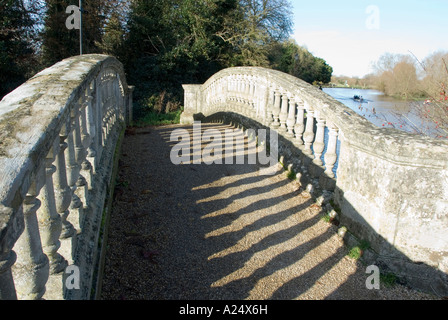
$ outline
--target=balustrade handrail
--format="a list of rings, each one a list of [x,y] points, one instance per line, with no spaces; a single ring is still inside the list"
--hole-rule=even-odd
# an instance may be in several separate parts
[[[391,161],[404,162],[414,165],[428,165],[440,168],[446,168],[448,164],[448,141],[417,134],[410,133],[391,128],[378,127],[329,95],[300,79],[288,74],[275,70],[259,67],[234,67],[221,70],[208,79],[201,87],[201,92],[206,92],[213,83],[220,79],[237,75],[254,77],[254,81],[262,81],[271,86],[276,86],[292,97],[296,97],[319,112],[326,119],[330,120],[354,146],[367,152],[372,152]],[[384,151],[379,155],[378,150]]]
[[[63,298],[65,289],[62,284],[62,274],[66,266],[75,262],[85,267],[89,258],[75,250],[96,250],[90,241],[98,238],[98,222],[101,218],[110,170],[118,134],[132,118],[132,87],[127,84],[122,64],[113,57],[102,55],[83,55],[63,60],[37,74],[0,101],[0,299],[22,299]],[[92,278],[92,265],[86,270],[80,270]],[[91,295],[85,289],[81,296]],[[90,289],[92,284],[85,284]]]
[[[420,289],[432,291],[437,288],[442,296],[448,294],[448,191],[448,141],[405,132],[396,129],[378,127],[326,93],[299,79],[282,72],[259,67],[235,67],[219,71],[201,85],[184,85],[184,111],[181,117],[181,123],[190,123],[195,120],[224,121],[248,127],[275,129],[282,139],[279,152],[284,166],[297,172],[297,181],[321,199],[333,199],[332,203],[339,209],[338,220],[360,239],[367,240],[378,256],[379,260]]]

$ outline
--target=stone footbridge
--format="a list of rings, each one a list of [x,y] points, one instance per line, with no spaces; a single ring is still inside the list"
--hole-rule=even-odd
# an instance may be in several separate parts
[[[324,93],[289,75],[261,68],[231,68],[220,71],[202,85],[184,85],[185,103],[180,125],[139,129],[128,127],[132,122],[132,86],[127,85],[122,66],[115,58],[101,55],[85,55],[64,60],[38,74],[6,97],[0,103],[0,299],[281,299],[422,298],[416,293],[400,286],[387,290],[366,289],[366,265],[376,265],[382,273],[393,273],[404,284],[439,297],[448,295],[448,175],[447,142],[376,127]],[[348,249],[354,246],[363,247],[361,260],[356,261],[346,256]]]

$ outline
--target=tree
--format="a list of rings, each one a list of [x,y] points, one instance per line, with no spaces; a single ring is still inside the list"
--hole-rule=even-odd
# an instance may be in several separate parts
[[[116,56],[120,61],[122,53],[124,42],[125,31],[123,27],[121,22],[119,13],[113,12],[105,28],[103,37],[101,42],[97,42],[96,45],[101,51],[103,53]]]
[[[151,1],[135,0],[131,5],[128,25],[129,33],[125,42],[126,52],[124,60],[129,76],[130,82],[140,84],[135,93],[136,99],[147,99],[165,92],[167,97],[180,100],[182,96],[182,83],[202,83],[209,77],[226,65],[226,60],[231,54],[229,45],[216,35],[227,15],[232,14],[236,7],[236,0],[159,0]]]
[[[234,51],[230,64],[233,66],[238,65],[261,66],[269,66],[269,60],[268,58],[270,46],[278,42],[286,40],[290,35],[292,28],[292,21],[291,4],[286,0],[240,0],[237,4],[236,8],[232,13],[228,15],[224,21],[222,29],[218,31],[217,35],[226,42],[230,43]]]
[[[385,53],[380,58],[374,67],[377,80],[376,85],[378,89],[387,95],[408,99],[422,96],[421,84],[417,76],[417,70],[415,62],[412,57],[408,55]]]
[[[443,85],[448,85],[448,51],[438,51],[433,53],[424,59],[422,63],[423,73],[423,85],[424,89],[428,94],[428,96],[438,96],[443,90]]]
[[[46,0],[46,12],[44,20],[44,27],[42,33],[42,44],[43,48],[42,57],[45,66],[49,66],[65,58],[79,54],[79,30],[75,29],[69,30],[66,27],[66,20],[69,16],[66,12],[66,8],[70,5],[78,5],[80,1],[74,0]],[[100,51],[96,44],[101,43],[102,31],[105,19],[104,12],[105,4],[105,0],[83,0],[83,30],[83,53],[99,53]]]
[[[36,36],[32,14],[37,7],[25,5],[24,1],[20,0],[2,0],[0,3],[0,12],[2,12],[2,19],[0,19],[0,99],[5,95],[27,80],[36,70],[37,63],[35,55],[35,49],[33,45]]]
[[[416,68],[414,64],[410,62],[403,60],[396,64],[392,71],[391,79],[388,83],[386,90],[387,94],[393,96],[397,96],[402,98],[407,99],[411,97],[416,96],[419,89],[419,84],[417,79]]]
[[[317,82],[322,84],[331,82],[331,76],[333,71],[332,67],[328,65],[324,59],[314,56],[305,48],[301,47],[293,40],[289,40],[287,41],[279,42],[271,46],[269,57],[271,67],[299,78],[309,83]]]

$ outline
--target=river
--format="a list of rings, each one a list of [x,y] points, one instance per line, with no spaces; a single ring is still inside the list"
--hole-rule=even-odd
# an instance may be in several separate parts
[[[408,101],[400,100],[385,96],[382,92],[376,90],[368,89],[336,88],[323,88],[323,91],[348,107],[374,124],[379,127],[387,127],[394,128],[408,132],[415,133],[421,132],[429,136],[435,137],[440,134],[436,129],[436,124],[427,121],[417,115],[418,106],[424,101]],[[363,99],[354,99],[355,96]]]

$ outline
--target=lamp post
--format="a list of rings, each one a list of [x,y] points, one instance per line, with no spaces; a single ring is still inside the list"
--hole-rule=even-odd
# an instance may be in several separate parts
[[[79,0],[79,4],[80,18],[80,26],[79,24],[80,30],[80,55],[84,54],[83,53],[83,47],[82,43],[83,39],[82,34],[82,15],[83,11],[82,4],[82,0]]]

